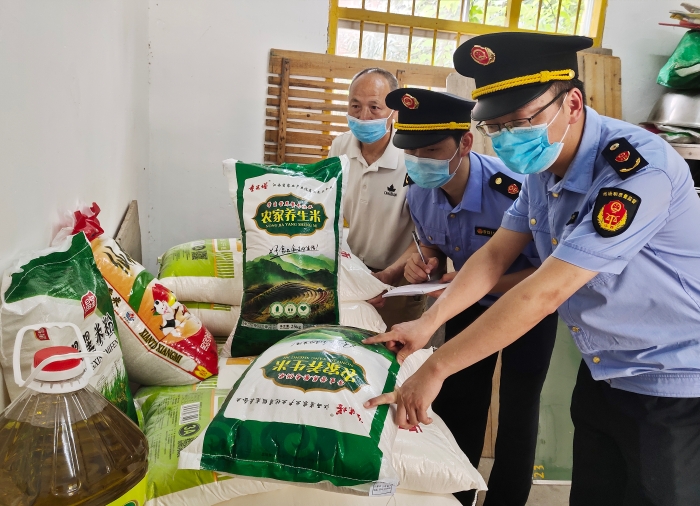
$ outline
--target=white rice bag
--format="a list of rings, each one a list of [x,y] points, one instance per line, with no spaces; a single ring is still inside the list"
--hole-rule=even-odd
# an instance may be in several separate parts
[[[234,329],[240,316],[240,306],[235,306],[202,302],[192,302],[187,301],[182,302],[192,314],[198,318],[211,334],[218,337],[230,335]]]
[[[175,293],[179,300],[195,301],[237,306],[241,304],[243,287],[242,266],[242,244],[239,238],[199,240],[178,245],[171,248],[158,259],[160,265],[159,278],[161,283]]]
[[[341,269],[339,283],[339,294],[341,302],[348,301],[365,301],[373,298],[392,287],[382,282],[372,275],[371,270],[357,257],[351,253],[349,249],[344,249],[340,251],[341,259]]]
[[[385,332],[387,327],[377,310],[373,306],[366,302],[362,301],[355,301],[353,302],[341,302],[340,307],[340,324],[344,326],[354,327],[372,331],[372,332],[381,333]]]

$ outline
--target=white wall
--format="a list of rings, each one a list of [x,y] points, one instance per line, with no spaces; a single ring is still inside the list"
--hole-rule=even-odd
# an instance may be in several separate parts
[[[621,57],[622,71],[622,93],[623,119],[635,124],[646,120],[654,104],[667,88],[655,83],[659,71],[672,53],[686,29],[660,26],[659,22],[678,23],[669,18],[669,9],[680,9],[681,0],[608,0],[602,47],[613,49],[613,55]]]
[[[148,6],[146,0],[0,0],[0,189],[0,271],[6,270],[22,251],[47,248],[63,211],[76,207],[77,200],[98,202],[102,208],[101,221],[107,233],[114,234],[130,199],[145,199],[145,192],[138,191],[148,160],[148,65],[147,54]]]
[[[148,240],[144,245],[144,263],[152,272],[156,270],[156,258],[172,245],[195,239],[238,235],[221,163],[223,159],[233,157],[247,161],[262,162],[263,148],[268,55],[271,48],[317,52],[326,52],[329,0],[150,0],[150,120],[151,128],[149,189],[151,200]]]

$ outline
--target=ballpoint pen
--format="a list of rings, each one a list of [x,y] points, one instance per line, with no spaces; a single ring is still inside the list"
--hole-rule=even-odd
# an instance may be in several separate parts
[[[415,229],[412,233],[413,239],[417,247],[418,251],[418,252],[423,263],[427,265],[427,263],[422,251],[420,244],[419,239],[415,231]],[[427,280],[431,282],[431,278],[430,274],[427,274]]]

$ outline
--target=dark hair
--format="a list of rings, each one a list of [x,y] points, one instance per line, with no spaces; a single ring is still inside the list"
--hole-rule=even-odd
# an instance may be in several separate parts
[[[451,137],[455,142],[457,146],[458,147],[459,147],[463,136],[469,132],[466,130],[459,130],[449,134],[448,137]]]
[[[393,74],[386,70],[378,67],[374,67],[372,68],[367,68],[361,71],[354,76],[350,84],[349,89],[353,85],[358,78],[364,75],[369,74],[375,73],[380,75],[386,80],[389,85],[390,91],[394,91],[400,87],[396,78]]]
[[[582,94],[584,105],[586,101],[586,96],[583,82],[578,79],[574,79],[567,81],[554,81],[549,89],[552,93],[554,97],[561,93],[561,97],[557,101],[557,105],[561,105],[564,99],[564,92],[570,90],[574,88],[578,89]]]

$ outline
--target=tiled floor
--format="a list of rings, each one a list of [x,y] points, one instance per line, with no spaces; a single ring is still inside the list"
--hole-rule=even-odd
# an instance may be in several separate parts
[[[568,502],[570,486],[566,485],[533,485],[531,491],[527,504],[527,506],[567,506]],[[478,470],[487,482],[493,462],[493,459],[482,458]],[[482,506],[485,493],[481,493],[476,506]]]

